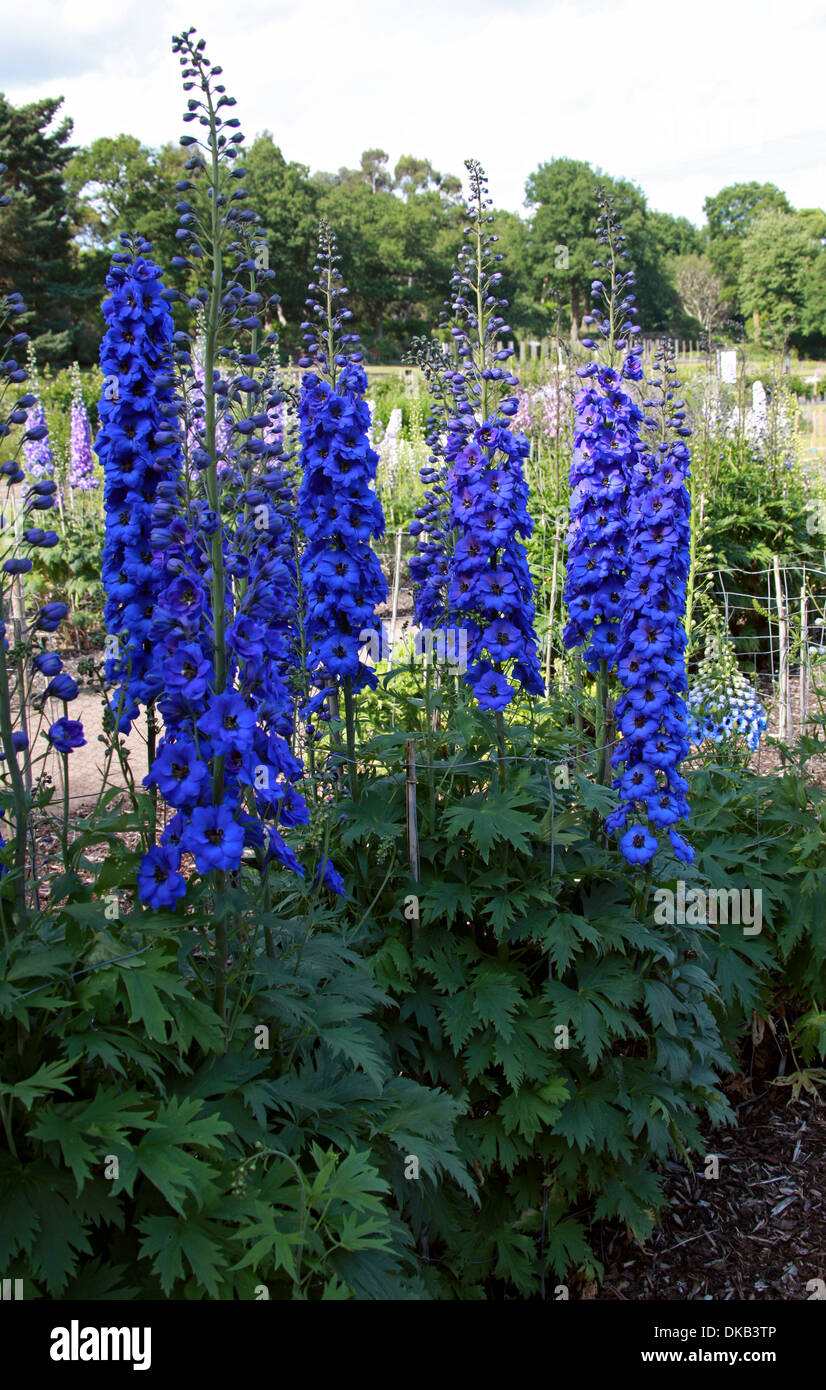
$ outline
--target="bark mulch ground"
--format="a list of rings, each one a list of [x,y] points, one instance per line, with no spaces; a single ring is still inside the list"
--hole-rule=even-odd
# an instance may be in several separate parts
[[[669,1161],[662,1172],[664,1190],[669,1202],[660,1225],[643,1249],[636,1245],[623,1228],[604,1222],[594,1247],[605,1265],[604,1283],[580,1291],[579,1296],[610,1300],[808,1300],[826,1293],[826,1119],[823,1100],[805,1090],[791,1103],[789,1084],[770,1083],[757,1096],[741,1098],[749,1083],[741,1079],[730,1086],[730,1098],[737,1111],[738,1126],[715,1130],[709,1135],[708,1152],[719,1158],[719,1177],[705,1177],[705,1163],[697,1159],[693,1172],[687,1163]]]

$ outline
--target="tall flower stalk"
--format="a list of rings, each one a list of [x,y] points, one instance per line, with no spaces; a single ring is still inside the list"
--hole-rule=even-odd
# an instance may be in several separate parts
[[[0,879],[9,875],[17,927],[22,931],[28,925],[26,883],[33,781],[28,713],[36,677],[45,675],[49,681],[41,697],[62,701],[65,712],[79,691],[76,683],[62,671],[61,657],[42,648],[42,634],[54,633],[68,613],[65,603],[47,603],[30,617],[26,615],[20,579],[33,568],[32,552],[57,545],[58,534],[37,524],[54,507],[57,486],[52,476],[43,476],[44,448],[49,446],[46,421],[38,411],[39,393],[21,389],[29,374],[18,358],[30,339],[17,325],[27,312],[20,295],[13,291],[0,298],[0,441],[18,435],[17,444],[0,466],[0,479],[6,483],[0,514],[0,743],[3,757],[1,786],[10,797],[14,820],[11,866],[0,860]],[[60,839],[68,852],[68,775],[66,754],[86,742],[81,724],[64,714],[45,731],[48,747],[64,757],[64,804]],[[11,491],[27,481],[20,457],[35,468],[33,479],[19,502]]]
[[[361,645],[375,629],[375,607],[386,598],[387,585],[371,542],[385,534],[384,516],[375,486],[378,455],[369,443],[370,415],[365,398],[367,380],[357,334],[346,330],[352,313],[346,307],[338,253],[329,225],[322,223],[319,235],[318,257],[307,303],[315,317],[304,324],[306,351],[299,363],[305,370],[298,410],[301,425],[302,475],[298,501],[298,519],[307,543],[301,558],[301,580],[304,597],[307,663],[312,683],[325,695],[343,693],[350,779],[354,797],[358,796],[354,698],[363,687],[376,685],[375,671],[361,658]]]
[[[543,694],[534,622],[533,588],[524,541],[532,530],[523,464],[529,453],[529,440],[510,425],[519,403],[511,393],[518,380],[505,365],[512,353],[500,343],[509,330],[502,313],[508,303],[499,296],[501,253],[493,251],[497,238],[490,228],[493,218],[485,173],[476,161],[466,161],[470,186],[464,242],[451,283],[451,295],[442,321],[453,339],[453,359],[432,374],[441,377],[442,418],[434,421],[441,434],[427,467],[421,475],[427,487],[425,503],[411,529],[418,538],[418,555],[410,569],[418,583],[417,612],[442,629],[456,620],[467,635],[468,666],[464,676],[481,708],[496,711],[500,735],[500,768],[504,758],[502,712],[520,689]],[[435,547],[434,558],[445,557],[436,571],[438,583],[430,582],[425,569]]]
[[[102,574],[105,591],[104,614],[108,636],[105,680],[115,688],[110,703],[117,730],[128,733],[141,705],[151,705],[164,689],[155,666],[150,636],[161,580],[158,564],[154,563],[151,536],[154,499],[163,480],[175,477],[181,468],[176,422],[165,413],[174,406],[172,347],[173,321],[165,297],[160,267],[151,259],[152,246],[140,238],[125,238],[125,250],[114,255],[106,283],[108,295],[102,307],[106,328],[99,352],[104,388],[99,407],[101,426],[95,447],[104,472],[104,503],[105,525]]]
[[[570,617],[563,636],[567,647],[580,646],[586,668],[597,676],[596,731],[598,781],[608,782],[611,768],[621,771],[612,780],[621,804],[605,823],[608,834],[623,831],[619,849],[630,864],[649,865],[659,846],[657,831],[668,829],[673,853],[688,863],[693,853],[674,827],[688,813],[687,786],[678,769],[688,750],[687,736],[684,616],[690,545],[689,459],[684,404],[678,399],[672,349],[661,348],[646,414],[623,386],[640,380],[643,372],[633,342],[640,329],[634,322],[633,273],[625,267],[625,239],[609,198],[604,200],[597,234],[606,258],[595,263],[607,276],[591,285],[597,308],[588,321],[596,326],[596,336],[583,341],[599,358],[577,371],[589,382],[576,399],[575,449],[571,472],[569,559],[565,596]],[[611,707],[611,683],[615,676],[622,692],[614,711]],[[618,740],[612,752],[611,721],[616,720]]]
[[[633,347],[638,328],[632,321],[634,273],[625,267],[625,240],[609,199],[604,201],[598,228],[598,243],[605,248],[605,259],[594,263],[607,277],[592,283],[595,312],[585,320],[594,326],[596,336],[583,339],[583,345],[594,352],[596,360],[576,370],[587,382],[575,400],[574,450],[570,474],[570,501],[569,554],[564,595],[569,617],[563,636],[565,647],[581,647],[585,668],[596,675],[595,733],[597,781],[608,781],[611,731],[610,676],[615,671],[628,559],[628,490],[630,477],[639,459],[642,412],[623,386],[642,377],[641,365]]]
[[[181,869],[183,854],[190,854],[201,877],[214,876],[217,907],[215,922],[215,1005],[222,1017],[225,1007],[230,925],[223,902],[225,877],[248,862],[265,875],[272,860],[303,876],[303,870],[281,831],[307,821],[307,808],[295,785],[304,770],[291,751],[292,697],[286,683],[295,649],[295,581],[280,440],[272,433],[272,414],[282,399],[274,385],[268,343],[261,352],[264,315],[276,300],[266,289],[271,278],[256,214],[244,208],[243,170],[236,161],[243,141],[236,117],[223,114],[233,104],[192,29],[174,40],[190,100],[185,120],[201,123],[205,137],[183,136],[188,177],[179,181],[182,254],[172,264],[190,270],[204,263],[209,281],[188,302],[196,320],[196,333],[175,333],[175,357],[182,391],[167,407],[166,429],[158,433],[184,452],[186,466],[160,480],[153,499],[151,539],[158,590],[151,621],[152,679],[158,690],[164,732],[146,778],[175,813],[145,857],[137,880],[142,899],[153,907],[173,906],[187,889]]]
[[[619,739],[611,764],[623,770],[615,785],[620,791],[621,807],[609,820],[609,829],[626,827],[619,846],[629,863],[648,864],[658,850],[658,834],[667,829],[674,854],[685,863],[691,862],[694,853],[674,827],[689,814],[686,780],[680,775],[679,764],[689,754],[684,621],[690,547],[690,500],[687,486],[690,462],[683,402],[679,399],[673,344],[666,343],[658,350],[648,406],[649,437],[630,479],[628,578],[625,586],[618,653],[618,671],[625,692],[615,707]]]
[[[69,462],[67,478],[68,485],[71,491],[89,492],[98,488],[101,482],[94,474],[94,461],[92,449],[92,432],[87,410],[83,399],[81,381],[77,363],[72,364],[72,381],[73,389],[71,406]]]

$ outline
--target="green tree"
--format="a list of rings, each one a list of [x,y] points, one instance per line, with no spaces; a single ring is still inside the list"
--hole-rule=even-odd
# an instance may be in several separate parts
[[[404,202],[384,188],[374,192],[367,182],[352,183],[348,181],[327,189],[319,201],[319,212],[329,220],[341,250],[343,275],[350,291],[353,311],[368,341],[378,344],[384,336],[387,318],[398,318],[400,305],[408,296],[411,274],[405,253]]]
[[[528,179],[526,185],[526,202],[535,208],[530,240],[534,278],[543,291],[550,287],[569,298],[571,335],[577,339],[582,315],[589,305],[590,286],[595,274],[593,266],[597,251],[595,230],[598,213],[598,176],[586,162],[560,158],[541,165]]]
[[[551,315],[548,305],[540,303],[535,292],[531,262],[530,227],[522,217],[510,211],[495,210],[493,229],[499,239],[497,250],[504,256],[500,266],[503,278],[501,285],[502,297],[508,300],[507,319],[516,336],[529,332],[542,336],[552,331],[555,325],[555,316]],[[504,338],[509,339],[511,335],[505,334]]]
[[[380,149],[376,148],[362,152],[361,160],[361,174],[364,181],[370,188],[371,192],[375,193],[381,190],[390,190],[394,182],[386,166],[389,158],[388,153]]]
[[[765,209],[752,220],[743,241],[739,280],[739,301],[742,314],[753,318],[755,341],[766,341],[773,347],[784,347],[794,331],[801,329],[805,299],[806,276],[816,253],[816,243],[797,214]]]
[[[300,324],[305,316],[304,304],[315,258],[321,187],[317,181],[310,179],[308,167],[285,158],[270,132],[264,132],[255,139],[245,159],[249,205],[261,218],[266,231],[270,267],[275,271],[274,288],[281,298],[280,319],[283,340],[290,349],[298,348],[300,341]]]
[[[71,200],[74,228],[81,245],[92,249],[117,250],[122,233],[139,234],[152,242],[157,260],[167,271],[171,257],[181,252],[175,235],[179,222],[174,206],[180,197],[175,188],[176,181],[185,177],[185,154],[180,147],[169,143],[156,150],[143,145],[136,137],[122,133],[113,137],[102,137],[75,153],[66,168],[66,189]]]
[[[401,192],[405,199],[422,192],[437,190],[449,201],[457,199],[461,193],[461,180],[450,174],[442,174],[435,170],[430,160],[408,155],[400,156],[394,170],[394,188]]]
[[[715,195],[705,198],[704,209],[707,220],[709,254],[714,270],[722,278],[724,298],[736,301],[742,258],[744,241],[756,217],[762,212],[772,210],[789,213],[793,210],[785,194],[773,184],[752,181],[729,185]]]
[[[698,255],[703,251],[704,242],[703,233],[686,217],[678,217],[668,213],[648,210],[648,222],[655,244],[664,257]]]
[[[365,344],[374,356],[390,359],[400,358],[412,334],[424,331],[436,321],[448,288],[452,267],[461,244],[462,212],[456,196],[461,187],[457,178],[436,173],[429,161],[408,158],[399,161],[400,192],[389,190],[381,176],[383,151],[368,151],[361,157],[362,170],[324,184],[314,181],[318,196],[318,213],[326,217],[335,231],[342,255],[342,267]]]
[[[544,299],[550,289],[569,299],[571,337],[578,338],[582,315],[590,308],[590,286],[596,275],[594,264],[600,249],[595,236],[601,189],[610,194],[627,238],[629,257],[637,276],[636,297],[641,324],[648,330],[668,327],[679,310],[676,294],[666,272],[661,241],[662,221],[652,221],[642,191],[629,181],[613,179],[584,162],[561,158],[542,165],[526,181],[526,201],[535,207],[530,239],[534,278],[538,296]]]
[[[0,191],[9,197],[8,204],[0,207],[0,291],[19,290],[30,312],[25,325],[32,335],[38,356],[60,362],[70,357],[73,344],[73,319],[79,298],[70,245],[71,235],[63,173],[74,151],[68,144],[73,122],[66,117],[53,127],[63,97],[47,98],[16,108],[0,93],[0,162],[7,168],[0,178]]]

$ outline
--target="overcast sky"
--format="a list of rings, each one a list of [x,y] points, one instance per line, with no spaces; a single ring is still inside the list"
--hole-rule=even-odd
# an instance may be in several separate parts
[[[58,0],[17,0],[7,10],[0,64],[0,89],[16,104],[48,95],[63,95],[77,144],[125,131],[152,145],[179,138],[184,102],[169,37],[194,23],[205,38],[211,62],[221,64],[248,139],[268,128],[286,156],[321,170],[357,165],[361,150],[378,145],[389,152],[391,165],[404,153],[428,157],[441,172],[463,173],[463,158],[478,157],[487,169],[496,205],[522,210],[525,178],[540,162],[559,156],[576,157],[640,184],[652,207],[703,222],[702,199],[732,181],[776,182],[797,207],[826,206],[826,122],[823,99],[826,10],[823,0],[680,0],[382,0]]]

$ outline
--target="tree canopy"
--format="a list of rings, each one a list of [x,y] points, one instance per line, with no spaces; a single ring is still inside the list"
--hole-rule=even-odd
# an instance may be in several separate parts
[[[778,338],[813,349],[826,345],[826,213],[817,207],[795,211],[784,193],[772,183],[744,182],[729,185],[705,200],[706,227],[649,207],[643,190],[582,160],[556,157],[537,166],[526,182],[526,214],[498,209],[495,216],[512,336],[547,335],[556,323],[576,337],[589,307],[598,249],[595,232],[601,191],[610,193],[626,234],[630,262],[635,270],[638,319],[644,332],[717,333],[734,319],[766,341]],[[109,257],[125,231],[149,238],[169,282],[185,289],[187,273],[169,269],[178,248],[175,183],[182,177],[185,155],[177,144],[152,149],[127,133],[104,137],[79,150],[70,147],[71,121],[59,118],[60,97],[16,108],[0,95],[0,187],[11,197],[0,209],[0,288],[19,288],[31,311],[29,326],[43,358],[93,360],[99,335],[99,305]],[[336,230],[354,310],[370,356],[397,361],[413,336],[437,322],[462,238],[461,180],[420,155],[403,153],[391,169],[389,154],[378,145],[363,151],[356,165],[325,173],[286,157],[268,130],[254,139],[245,155],[249,204],[261,217],[280,301],[277,318],[283,346],[291,353],[298,347],[321,216]]]

